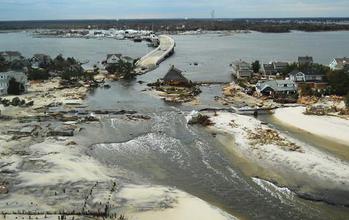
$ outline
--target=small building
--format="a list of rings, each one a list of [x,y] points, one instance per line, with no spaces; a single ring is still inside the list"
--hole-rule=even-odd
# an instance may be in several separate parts
[[[108,54],[107,56],[106,63],[109,64],[114,64],[118,63],[122,56],[121,54]]]
[[[2,56],[6,61],[7,62],[12,62],[16,60],[20,60],[23,59],[23,58],[20,52],[16,51],[2,51],[4,52],[0,52],[0,56]]]
[[[299,66],[308,66],[313,64],[313,57],[309,56],[302,56],[298,57],[298,62]]]
[[[233,66],[233,74],[238,78],[248,78],[252,76],[253,72],[252,68],[250,63],[243,61],[237,61],[239,62],[235,62]]]
[[[263,64],[262,67],[262,72],[265,73],[263,74],[268,76],[272,75],[276,75],[277,73],[275,69],[274,70],[274,65],[272,64]]]
[[[163,79],[162,78],[164,84],[168,85],[177,86],[185,86],[190,84],[189,80],[185,77],[182,75],[182,71],[174,67],[174,65],[172,65]]]
[[[305,75],[302,71],[296,70],[294,70],[288,74],[290,80],[294,81],[295,82],[304,82],[306,81],[305,76]]]
[[[334,58],[332,62],[329,65],[330,69],[333,70],[341,70],[345,69],[345,67],[349,65],[349,58],[345,57],[343,58]]]
[[[284,71],[288,66],[288,62],[273,62],[272,64],[275,72],[276,71],[278,73],[280,73]]]
[[[20,89],[22,92],[23,93],[27,92],[28,88],[28,79],[24,72],[20,72],[10,71],[8,72],[0,72],[0,96],[9,94],[8,93],[9,83],[12,78],[16,80],[16,82],[18,82],[20,86]]]
[[[43,54],[34,54],[34,56],[30,59],[31,67],[34,69],[36,69],[48,66],[52,60],[50,56]]]
[[[282,94],[285,95],[289,95],[296,94],[297,92],[297,87],[296,83],[290,80],[269,80],[265,81],[259,81],[256,85],[256,91],[261,94],[264,95],[269,96],[273,96]]]

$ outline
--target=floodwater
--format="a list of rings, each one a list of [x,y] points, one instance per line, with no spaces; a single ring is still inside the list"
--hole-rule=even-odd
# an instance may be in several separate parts
[[[199,35],[175,35],[176,47],[174,55],[159,66],[159,68],[138,78],[146,83],[140,85],[136,80],[129,82],[123,81],[110,83],[111,89],[97,89],[85,100],[92,109],[119,109],[134,110],[152,117],[151,121],[131,123],[116,119],[104,118],[102,127],[87,128],[84,132],[89,138],[87,144],[91,145],[87,153],[96,158],[105,165],[116,169],[121,168],[130,172],[134,178],[132,184],[140,184],[144,181],[153,184],[175,187],[219,207],[233,215],[245,219],[347,219],[349,215],[348,209],[300,199],[285,188],[280,188],[269,182],[247,176],[240,168],[241,161],[231,156],[209,131],[201,128],[188,126],[184,117],[193,109],[219,105],[213,101],[213,96],[221,94],[221,86],[203,87],[199,106],[179,105],[168,105],[150,93],[144,91],[146,84],[162,77],[172,64],[185,71],[185,75],[192,80],[200,80],[231,81],[229,63],[240,58],[251,61],[257,59],[266,62],[273,60],[296,61],[298,55],[313,55],[315,62],[328,64],[332,58],[346,56],[349,50],[349,32],[320,32],[314,33],[295,32],[282,34],[269,34],[259,33],[224,35],[211,34]],[[34,38],[26,32],[0,34],[0,50],[18,50],[25,56],[30,56],[35,53],[46,53],[52,56],[61,53],[65,56],[73,56],[80,60],[89,59],[91,65],[103,59],[107,53],[120,53],[133,57],[139,57],[151,50],[145,43],[134,43],[129,41],[86,39]],[[197,66],[192,63],[198,62]]]

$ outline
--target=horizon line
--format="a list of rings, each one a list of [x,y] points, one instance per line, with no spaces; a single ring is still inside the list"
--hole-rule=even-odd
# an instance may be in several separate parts
[[[117,21],[138,20],[206,20],[204,19],[211,20],[231,20],[252,19],[256,19],[254,20],[263,19],[348,19],[349,21],[349,17],[340,17],[330,16],[318,17],[320,16],[312,17],[307,17],[301,16],[303,17],[235,17],[237,18],[229,17],[216,18],[202,17],[193,18],[187,17],[165,18],[78,18],[56,19],[35,19],[29,20],[31,19],[9,20],[1,20],[0,18],[0,22],[25,22],[46,21],[97,21],[95,20],[104,21]]]

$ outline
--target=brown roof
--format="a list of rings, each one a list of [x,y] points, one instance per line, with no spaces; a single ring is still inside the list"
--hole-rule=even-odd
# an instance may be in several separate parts
[[[188,79],[186,78],[182,75],[182,71],[174,67],[174,65],[172,65],[167,73],[163,79],[166,82],[176,81],[177,82],[188,83]]]
[[[338,65],[342,65],[349,64],[349,58],[345,57],[343,58],[335,58],[336,61]]]

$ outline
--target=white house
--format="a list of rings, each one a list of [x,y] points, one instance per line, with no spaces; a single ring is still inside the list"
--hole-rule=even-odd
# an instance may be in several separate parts
[[[304,82],[306,81],[305,74],[301,71],[297,70],[293,70],[290,74],[289,72],[289,79],[295,82]]]
[[[324,79],[325,75],[315,71],[304,71],[294,70],[290,73],[289,74],[289,79],[295,82],[322,82]]]
[[[343,69],[346,65],[349,65],[349,58],[345,57],[343,58],[334,58],[333,60],[329,65],[330,69],[333,70],[339,70]]]
[[[26,75],[22,72],[8,71],[10,72],[0,72],[0,96],[5,95],[7,95],[7,93],[9,85],[9,81],[13,78],[19,83],[20,83],[21,88],[23,93],[27,92],[28,88],[28,79]]]

